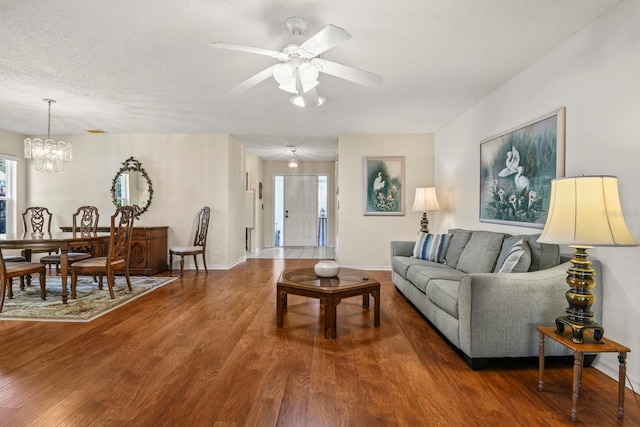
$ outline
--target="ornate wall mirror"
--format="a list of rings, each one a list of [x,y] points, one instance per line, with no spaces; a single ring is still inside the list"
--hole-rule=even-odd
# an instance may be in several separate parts
[[[114,205],[117,207],[126,205],[134,207],[136,220],[142,213],[146,212],[151,203],[153,193],[152,184],[146,172],[142,167],[141,163],[132,157],[130,157],[122,163],[122,167],[117,173],[112,182],[111,192]]]

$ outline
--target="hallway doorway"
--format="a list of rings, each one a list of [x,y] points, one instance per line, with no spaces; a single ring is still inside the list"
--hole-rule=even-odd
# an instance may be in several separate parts
[[[319,247],[326,246],[328,213],[327,199],[328,195],[328,175],[276,175],[274,185],[274,247]]]

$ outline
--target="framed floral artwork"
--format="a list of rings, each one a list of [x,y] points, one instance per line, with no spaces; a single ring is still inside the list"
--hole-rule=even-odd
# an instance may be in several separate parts
[[[539,228],[543,228],[547,218],[552,179],[564,176],[565,134],[565,107],[499,135],[480,142],[480,221]]]
[[[364,157],[364,187],[363,191],[364,197],[364,215],[405,215],[404,187],[404,157]]]

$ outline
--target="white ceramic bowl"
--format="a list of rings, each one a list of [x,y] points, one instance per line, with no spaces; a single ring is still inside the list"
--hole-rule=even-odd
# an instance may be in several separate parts
[[[333,277],[337,276],[340,270],[340,266],[334,261],[330,260],[323,260],[314,265],[314,271],[318,276],[323,277]]]

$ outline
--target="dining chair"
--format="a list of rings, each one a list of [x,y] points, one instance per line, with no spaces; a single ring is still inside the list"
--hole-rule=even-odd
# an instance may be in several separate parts
[[[38,233],[51,232],[51,225],[52,213],[45,207],[28,207],[22,215],[24,233]]]
[[[4,304],[5,296],[13,299],[12,282],[13,277],[22,277],[35,273],[39,273],[41,297],[42,301],[46,299],[46,289],[45,285],[46,275],[46,267],[42,264],[23,261],[24,262],[10,262],[6,264],[0,248],[0,312],[1,312]]]
[[[115,280],[115,272],[123,269],[126,279],[128,289],[132,290],[129,274],[129,258],[135,211],[133,207],[129,206],[121,206],[116,209],[115,213],[111,217],[109,249],[106,257],[94,257],[78,261],[70,265],[71,273],[71,298],[76,298],[76,287],[78,274],[99,274],[99,288],[103,289],[103,275],[107,275],[107,282],[111,299],[115,298],[113,287]]]
[[[180,276],[183,276],[184,264],[184,257],[188,255],[193,255],[196,272],[198,269],[196,255],[201,254],[204,266],[205,273],[208,273],[206,262],[206,252],[205,254],[207,240],[208,228],[210,217],[210,208],[206,206],[199,211],[197,225],[193,245],[191,246],[173,247],[169,249],[170,260],[169,264],[170,274],[172,273],[173,259],[173,255],[180,256]]]
[[[51,227],[52,213],[45,207],[40,207],[37,206],[33,207],[28,207],[22,215],[23,227],[23,233],[39,234],[50,233],[51,231]],[[50,254],[53,252],[47,249],[42,250],[32,250],[31,253],[42,253],[46,252]],[[31,261],[30,256],[25,254],[25,251],[22,251],[22,255],[26,258],[27,261]]]
[[[74,235],[87,236],[95,234],[97,230],[99,218],[99,213],[97,207],[93,206],[80,206],[72,216],[72,232]],[[83,247],[81,248],[72,248],[68,253],[68,263],[69,265],[80,260],[93,257],[93,247]],[[53,254],[39,258],[41,263],[47,265],[56,265],[56,273],[59,273],[60,263],[60,254]]]
[[[35,235],[39,234],[50,233],[51,229],[52,213],[45,207],[33,206],[28,208],[22,213],[23,231],[25,233],[30,233]],[[21,254],[29,263],[31,260],[31,254],[36,253],[48,253],[50,256],[54,251],[46,249],[35,249],[28,252],[22,249]],[[27,286],[31,284],[31,275],[26,275]],[[25,279],[21,278],[21,288],[23,285]]]
[[[25,257],[21,255],[5,255],[4,254],[3,259],[5,263],[10,262],[8,263],[15,262],[22,262],[27,261]],[[24,276],[21,276],[20,279],[20,288],[24,290],[24,283],[25,285]]]

